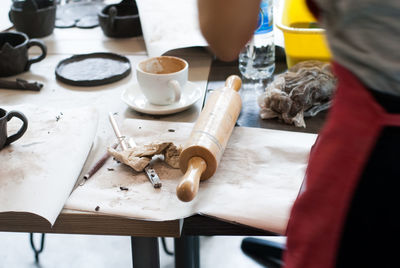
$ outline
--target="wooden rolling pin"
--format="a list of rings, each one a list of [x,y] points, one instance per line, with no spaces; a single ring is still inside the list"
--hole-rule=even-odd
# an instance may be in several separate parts
[[[241,80],[236,74],[228,77],[223,88],[216,90],[211,94],[194,127],[187,142],[186,143],[180,156],[180,169],[185,173],[176,190],[178,198],[182,201],[187,202],[193,200],[198,191],[200,180],[205,180],[211,177],[215,172],[236,122],[240,112],[242,104],[241,98],[238,92],[241,87]]]

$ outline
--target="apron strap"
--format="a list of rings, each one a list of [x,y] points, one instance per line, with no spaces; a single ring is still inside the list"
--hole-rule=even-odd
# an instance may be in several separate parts
[[[400,127],[400,114],[394,114],[386,113],[383,117],[381,124],[385,126],[387,125],[391,126],[395,126]]]
[[[305,180],[300,194],[293,206],[287,229],[287,250],[284,256],[285,267],[290,268],[334,268],[335,266],[342,233],[354,192],[358,185],[365,166],[383,127],[389,125],[400,126],[400,114],[390,114],[380,105],[357,77],[337,63],[333,63],[334,71],[338,78],[338,87],[326,122],[310,154]]]

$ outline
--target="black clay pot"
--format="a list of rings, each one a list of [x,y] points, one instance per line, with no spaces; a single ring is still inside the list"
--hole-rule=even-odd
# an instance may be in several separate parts
[[[99,23],[103,32],[106,36],[120,38],[129,37],[133,37],[142,35],[142,31],[136,3],[134,0],[124,0],[118,4],[108,5],[101,10],[98,14]]]
[[[10,20],[14,25],[17,31],[23,32],[27,34],[30,38],[43,37],[50,35],[53,31],[55,23],[56,13],[56,1],[50,0],[26,0],[24,1],[14,1],[9,12],[9,16]]]

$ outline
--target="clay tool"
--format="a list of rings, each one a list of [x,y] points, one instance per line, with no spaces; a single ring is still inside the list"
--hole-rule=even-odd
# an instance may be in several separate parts
[[[22,90],[39,91],[43,86],[44,85],[38,82],[29,82],[23,79],[21,79],[17,78],[15,81],[5,80],[0,80],[0,88],[5,89],[15,89]]]
[[[81,186],[91,177],[101,168],[110,157],[111,156],[107,151],[95,164],[83,177],[83,179],[81,183],[79,185]],[[118,143],[116,143],[112,145],[111,148],[116,149],[118,145]]]
[[[127,150],[128,148],[128,147],[125,140],[125,136],[122,136],[117,124],[112,114],[113,113],[109,113],[109,120],[111,124],[118,141],[123,151]]]
[[[234,127],[240,112],[242,104],[241,98],[238,92],[241,87],[241,80],[236,74],[228,77],[223,88],[214,91],[207,100],[206,104],[193,128],[189,138],[186,142],[180,157],[180,168],[184,175],[176,190],[177,197],[182,201],[188,202],[194,199],[198,191],[200,180],[205,180],[211,177],[215,172]]]
[[[109,119],[115,134],[121,146],[122,150],[126,150],[128,149],[128,145],[126,143],[125,138],[127,137],[122,136],[117,124],[112,113],[109,113]],[[154,188],[160,188],[162,185],[161,181],[159,177],[154,169],[150,163],[145,169],[145,173],[152,184]],[[132,147],[136,146],[136,144],[132,138],[131,137],[128,141],[129,146]]]

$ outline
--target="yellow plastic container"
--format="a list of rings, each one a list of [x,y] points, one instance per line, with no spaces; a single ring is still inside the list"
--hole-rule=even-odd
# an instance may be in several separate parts
[[[277,27],[282,30],[284,37],[284,43],[288,68],[301,61],[308,60],[312,60],[329,61],[331,58],[331,54],[328,47],[325,35],[325,30],[320,28],[311,28],[316,25],[317,20],[308,9],[304,0],[285,0],[282,17],[282,21],[275,23]]]

